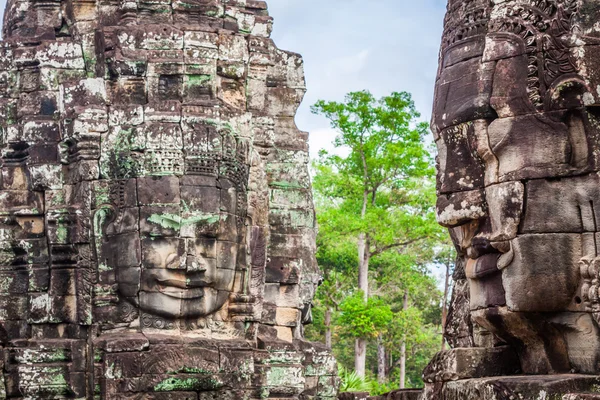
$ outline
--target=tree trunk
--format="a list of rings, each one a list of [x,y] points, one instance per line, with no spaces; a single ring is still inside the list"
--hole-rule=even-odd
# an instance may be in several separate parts
[[[442,342],[441,351],[445,350],[446,345],[445,334],[445,329],[447,320],[448,308],[448,297],[450,281],[450,271],[451,265],[447,262],[446,267],[445,283],[444,290],[443,304],[442,313]]]
[[[332,339],[331,318],[331,313],[332,315],[331,307],[327,307],[325,314],[325,325],[326,329],[325,340],[326,347],[330,349],[332,348]]]
[[[365,233],[361,233],[358,238],[358,257],[359,261],[358,288],[363,291],[364,299],[367,302],[369,295],[368,272],[369,265],[368,262],[368,256],[367,241]]]
[[[369,242],[366,233],[360,233],[358,239],[358,251],[359,269],[358,280],[359,290],[362,290],[365,302],[368,301],[369,295],[368,273],[369,265]],[[366,370],[366,346],[367,344],[365,339],[360,338],[356,339],[355,348],[355,370],[358,375],[359,376],[364,378]],[[363,198],[363,205],[361,214],[361,218],[364,218],[366,214],[368,199],[368,192],[365,190]]]
[[[403,337],[401,346],[400,363],[400,389],[405,389],[406,373],[406,333]],[[405,290],[403,302],[403,310],[406,310],[408,307],[408,292],[409,291]]]
[[[387,379],[387,363],[385,347],[381,336],[378,336],[377,344],[378,346],[378,353],[377,351],[378,359],[378,383],[383,384]]]
[[[355,346],[355,371],[357,375],[364,378],[366,375],[366,347],[367,343],[365,339],[360,338],[356,339]]]
[[[405,338],[402,342],[401,346],[400,373],[400,384],[399,388],[402,389],[406,388],[405,387],[406,373],[406,343]]]
[[[365,261],[365,256],[368,252],[366,248],[366,235],[361,233],[358,240],[359,270],[359,290],[363,291],[364,298],[365,302],[368,301],[368,265]],[[358,375],[359,376],[364,378],[366,369],[366,340],[358,337],[355,344],[355,370]]]
[[[368,237],[364,232],[359,234],[358,241],[358,254],[359,268],[358,275],[359,283],[358,281],[359,290],[362,290],[364,295],[364,300],[367,301],[369,297],[368,271],[369,267],[369,257],[370,253]],[[363,203],[361,213],[361,219],[365,218],[367,210],[369,192],[365,190],[363,194]]]

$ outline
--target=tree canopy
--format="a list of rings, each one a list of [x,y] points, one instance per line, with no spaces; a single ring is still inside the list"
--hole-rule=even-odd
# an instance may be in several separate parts
[[[338,134],[334,142],[335,152],[320,151],[320,158],[313,163],[313,183],[319,228],[317,258],[326,278],[317,296],[316,325],[310,332],[314,339],[325,337],[346,369],[351,369],[351,344],[354,339],[354,368],[360,377],[377,372],[380,383],[394,374],[401,359],[402,375],[407,373],[405,360],[420,360],[415,372],[441,345],[442,292],[437,281],[429,275],[429,267],[448,251],[447,233],[435,221],[435,192],[433,160],[424,140],[428,132],[427,124],[418,121],[419,116],[409,93],[396,93],[377,99],[367,91],[348,93],[343,103],[319,101],[312,108],[312,112],[325,116]],[[409,376],[410,384],[420,384],[420,369],[416,375]],[[368,361],[373,359],[373,343],[377,349],[375,363]]]

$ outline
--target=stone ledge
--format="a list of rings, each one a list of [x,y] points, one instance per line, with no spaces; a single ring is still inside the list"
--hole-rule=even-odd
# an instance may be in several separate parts
[[[338,396],[338,400],[367,400],[369,397],[369,393],[365,392],[347,392],[343,393],[339,393]]]
[[[573,374],[564,374],[562,375],[516,376],[469,379],[440,383],[427,384],[423,394],[419,400],[478,400],[517,399],[553,400],[563,399],[568,400],[585,400],[600,399],[600,376]],[[567,397],[569,396],[589,396],[587,397]],[[584,395],[575,393],[589,393]]]
[[[423,391],[422,389],[407,389],[403,390],[399,390],[381,396],[369,397],[368,400],[419,400],[420,397]]]
[[[422,389],[402,389],[404,390],[399,390],[382,395],[378,396],[369,396],[369,393],[363,392],[352,392],[340,393],[338,396],[338,400],[419,400],[420,397],[423,391]]]

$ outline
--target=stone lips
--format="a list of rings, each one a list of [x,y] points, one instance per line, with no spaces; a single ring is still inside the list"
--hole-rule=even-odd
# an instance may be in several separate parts
[[[515,0],[511,1],[450,1],[446,18],[434,104],[432,127],[438,149],[438,221],[448,227],[459,254],[454,292],[446,332],[453,353],[433,360],[429,370],[452,378],[435,380],[425,392],[425,398],[461,398],[458,393],[492,397],[491,386],[507,384],[506,396],[529,393],[527,389],[548,385],[547,393],[569,393],[561,382],[572,380],[574,387],[587,380],[581,377],[549,377],[545,382],[522,382],[491,378],[485,382],[476,380],[498,374],[469,372],[473,364],[460,368],[448,361],[462,356],[460,346],[473,348],[471,357],[481,353],[492,358],[491,346],[508,345],[518,354],[521,372],[540,375],[572,372],[594,374],[599,373],[600,339],[598,312],[597,226],[598,154],[598,72],[600,61],[595,53],[598,44],[598,6],[595,1],[557,0]],[[592,389],[589,381],[576,390]],[[459,384],[444,383],[459,378]]]
[[[310,319],[310,304],[320,277],[315,258],[315,222],[308,170],[307,134],[298,130],[293,119],[305,91],[302,59],[299,55],[279,50],[269,37],[272,23],[264,1],[241,0],[77,1],[68,0],[41,2],[8,1],[0,53],[0,144],[1,166],[0,193],[0,351],[5,361],[0,397],[63,398],[232,398],[287,397],[334,398],[336,389],[335,362],[327,350],[303,341],[303,323]],[[242,360],[247,369],[233,373],[226,360]]]

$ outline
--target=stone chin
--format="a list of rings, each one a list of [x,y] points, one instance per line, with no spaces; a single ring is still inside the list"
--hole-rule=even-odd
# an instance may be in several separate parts
[[[582,246],[581,234],[563,233],[550,233],[546,234],[522,234],[506,243],[503,252],[491,252],[475,258],[467,258],[465,273],[470,282],[471,301],[470,306],[472,310],[496,306],[508,306],[510,310],[517,312],[545,313],[571,311],[584,311],[579,299],[580,273]]]

